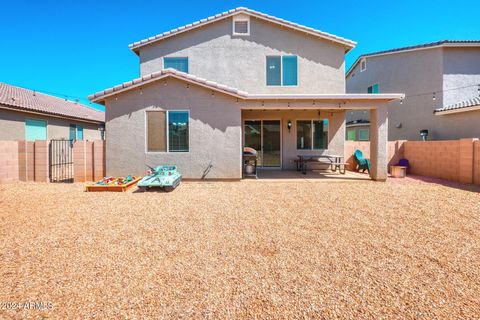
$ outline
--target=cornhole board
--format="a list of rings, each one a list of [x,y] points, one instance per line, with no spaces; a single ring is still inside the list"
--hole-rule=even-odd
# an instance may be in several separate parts
[[[124,185],[96,185],[98,184],[87,185],[85,191],[88,192],[124,192],[126,191],[137,183],[142,177],[137,177],[137,178],[128,183]]]

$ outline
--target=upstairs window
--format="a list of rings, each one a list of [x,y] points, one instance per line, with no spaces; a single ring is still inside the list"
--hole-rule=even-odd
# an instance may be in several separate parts
[[[296,86],[298,83],[298,71],[297,56],[266,56],[266,76],[267,86]]]
[[[233,18],[233,35],[246,36],[250,35],[250,21],[248,16],[239,16]]]
[[[175,69],[182,72],[188,73],[188,57],[165,57],[164,60],[164,69],[171,68]]]
[[[360,71],[362,72],[366,70],[366,59],[362,59],[360,63]]]
[[[367,93],[372,94],[378,94],[379,92],[379,84],[375,84],[373,85],[368,87],[367,89]]]

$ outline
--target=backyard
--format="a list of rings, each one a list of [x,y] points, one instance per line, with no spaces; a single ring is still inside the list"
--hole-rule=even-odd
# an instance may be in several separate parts
[[[84,193],[82,184],[14,183],[0,185],[0,300],[2,304],[0,318],[186,318],[429,318],[477,318],[480,312],[480,195],[478,187],[449,186],[417,180],[390,180],[385,183],[366,181],[252,181],[230,182],[185,182],[172,193]],[[42,310],[14,306],[24,302],[49,304]]]

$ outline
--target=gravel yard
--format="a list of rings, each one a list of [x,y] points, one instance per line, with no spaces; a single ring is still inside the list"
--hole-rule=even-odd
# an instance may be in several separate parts
[[[1,318],[136,318],[338,318],[347,319],[386,318],[478,318],[480,314],[480,195],[478,188],[469,190],[410,180],[377,183],[369,181],[330,182],[326,181],[297,181],[187,182],[171,193],[84,193],[82,184],[57,184],[23,183],[0,185],[0,285]],[[39,310],[14,303],[46,303],[51,307]]]

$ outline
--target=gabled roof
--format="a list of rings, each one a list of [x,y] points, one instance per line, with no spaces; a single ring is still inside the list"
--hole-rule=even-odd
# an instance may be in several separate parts
[[[391,94],[253,94],[215,82],[176,70],[169,68],[140,77],[116,86],[98,92],[87,97],[93,102],[104,103],[105,99],[136,88],[140,88],[145,85],[171,77],[178,79],[185,82],[195,84],[213,90],[244,100],[335,100],[371,100],[386,101],[399,100],[404,98],[404,94],[389,93]]]
[[[69,101],[42,93],[0,82],[0,107],[5,106],[10,109],[14,109],[19,111],[40,113],[65,118],[74,119],[100,123],[105,123],[105,113],[103,112],[75,102]]]
[[[171,30],[151,37],[146,39],[135,42],[129,45],[129,48],[138,54],[138,49],[143,46],[166,39],[167,38],[183,33],[232,16],[240,14],[244,14],[264,20],[285,27],[300,31],[344,45],[348,51],[355,47],[356,42],[308,27],[279,18],[256,11],[243,7],[239,7],[234,9],[221,13],[215,15]]]
[[[398,53],[408,51],[428,49],[440,47],[465,47],[480,46],[480,40],[444,40],[435,42],[422,44],[411,46],[397,48],[386,50],[363,54],[357,58],[353,65],[352,65],[345,76],[348,76],[358,63],[361,59],[370,57],[375,56]]]
[[[464,112],[476,110],[480,110],[480,97],[476,97],[471,99],[454,104],[440,108],[434,110],[434,114],[439,115],[454,113]]]

